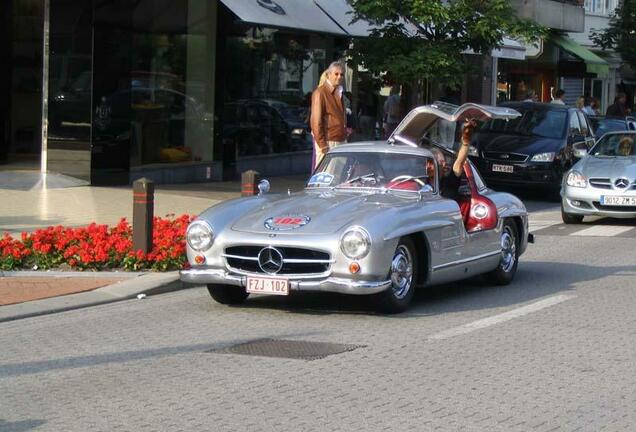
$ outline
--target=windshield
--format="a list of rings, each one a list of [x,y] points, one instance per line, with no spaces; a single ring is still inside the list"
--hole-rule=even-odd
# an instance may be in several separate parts
[[[593,130],[594,130],[595,136],[599,137],[608,132],[616,131],[620,131],[627,130],[627,125],[625,121],[620,119],[608,119],[590,118]]]
[[[307,184],[308,188],[334,187],[343,188],[384,188],[409,191],[433,191],[435,183],[435,165],[432,159],[422,156],[406,154],[393,154],[369,152],[359,152],[326,154]]]
[[[536,109],[524,111],[518,110],[522,112],[522,116],[512,120],[496,119],[486,121],[479,130],[486,132],[506,133],[549,138],[561,138],[564,136],[567,117],[567,112],[560,110],[556,111],[545,109]]]
[[[632,156],[636,155],[634,143],[635,134],[613,134],[604,136],[591,150],[590,155],[600,157],[617,156]]]

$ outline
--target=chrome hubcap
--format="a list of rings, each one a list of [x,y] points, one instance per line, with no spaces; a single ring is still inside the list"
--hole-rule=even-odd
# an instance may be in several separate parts
[[[511,271],[514,266],[516,258],[516,245],[514,236],[513,236],[511,228],[507,226],[505,226],[501,235],[501,260],[500,265],[501,269],[505,272]]]
[[[391,268],[391,272],[392,290],[394,295],[397,299],[401,299],[405,297],[409,291],[411,287],[413,276],[413,262],[411,254],[407,247],[401,244],[397,249],[392,261]]]

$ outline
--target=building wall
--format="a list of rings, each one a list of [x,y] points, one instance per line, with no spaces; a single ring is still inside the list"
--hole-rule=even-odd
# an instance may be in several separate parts
[[[611,50],[606,50],[595,45],[591,38],[591,34],[593,30],[602,30],[608,27],[610,20],[610,16],[618,4],[618,0],[585,0],[585,17],[584,32],[570,33],[567,35],[576,42],[585,47],[591,50],[606,60],[610,65],[609,76],[600,79],[600,84],[593,79],[586,80],[583,84],[583,94],[595,97],[600,100],[603,113],[608,106],[612,103],[616,94],[617,85],[621,82],[620,68],[622,63],[619,55]]]

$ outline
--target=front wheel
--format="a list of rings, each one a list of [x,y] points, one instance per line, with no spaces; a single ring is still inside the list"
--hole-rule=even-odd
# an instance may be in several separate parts
[[[486,275],[491,282],[500,285],[508,285],[513,279],[517,269],[518,259],[518,234],[516,224],[511,220],[505,220],[502,229],[500,237],[501,253],[500,263],[496,269]]]
[[[389,274],[391,285],[387,290],[382,292],[377,295],[377,302],[378,308],[381,312],[393,314],[405,311],[408,307],[413,297],[417,281],[418,271],[418,259],[414,243],[411,238],[403,237],[399,242],[392,259]]]
[[[229,305],[239,304],[245,301],[249,295],[244,288],[236,286],[222,285],[208,284],[207,286],[209,293],[213,299],[217,302],[222,304]]]
[[[583,219],[584,216],[582,215],[573,214],[565,212],[562,201],[561,204],[561,213],[562,221],[566,224],[578,224],[582,223]]]

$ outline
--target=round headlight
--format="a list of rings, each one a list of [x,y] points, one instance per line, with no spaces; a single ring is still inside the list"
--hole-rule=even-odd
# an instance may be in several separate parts
[[[210,248],[213,242],[213,233],[209,225],[203,221],[195,221],[187,228],[186,239],[188,244],[194,251],[204,251]]]
[[[584,188],[587,186],[587,182],[585,176],[580,173],[581,172],[576,171],[572,171],[567,175],[566,182],[568,186]]]
[[[341,239],[340,246],[342,251],[348,258],[355,259],[360,259],[365,257],[368,253],[370,249],[371,242],[369,234],[363,229],[358,227],[354,227],[345,232]]]

